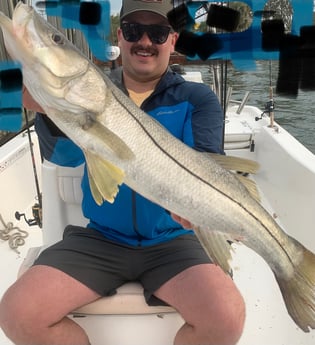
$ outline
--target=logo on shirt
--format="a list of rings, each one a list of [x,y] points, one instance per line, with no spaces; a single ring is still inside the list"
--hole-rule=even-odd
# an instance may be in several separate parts
[[[156,116],[167,115],[172,115],[179,112],[180,110],[178,109],[176,110],[162,110],[156,113]]]

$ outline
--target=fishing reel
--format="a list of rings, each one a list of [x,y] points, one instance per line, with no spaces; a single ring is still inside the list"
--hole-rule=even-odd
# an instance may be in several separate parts
[[[21,213],[17,211],[15,213],[15,217],[19,222],[22,217],[24,220],[28,225],[29,226],[36,226],[36,225],[41,228],[42,226],[42,209],[39,203],[35,203],[32,207],[32,211],[33,219],[27,219],[27,218],[25,213]]]
[[[264,114],[268,113],[269,115],[274,112],[274,110],[275,108],[273,99],[272,99],[265,104],[265,109],[262,113],[260,117],[255,117],[255,121],[258,121],[262,119],[264,115]]]

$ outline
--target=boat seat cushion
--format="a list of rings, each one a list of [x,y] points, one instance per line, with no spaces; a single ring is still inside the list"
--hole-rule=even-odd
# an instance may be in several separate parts
[[[149,306],[145,301],[143,293],[143,289],[142,285],[136,282],[129,282],[118,288],[116,294],[112,296],[108,297],[100,298],[99,300],[95,301],[73,311],[73,314],[85,315],[86,314],[100,315],[109,314],[129,315],[140,314],[150,314],[171,313],[176,312],[172,307],[166,306]]]

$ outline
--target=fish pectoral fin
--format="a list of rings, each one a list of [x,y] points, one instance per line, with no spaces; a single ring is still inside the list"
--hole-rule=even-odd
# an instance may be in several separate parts
[[[100,205],[105,201],[113,203],[116,196],[119,190],[118,186],[122,184],[124,179],[125,174],[122,170],[111,163],[103,159],[97,155],[88,151],[84,151],[85,158],[86,160],[89,180],[91,192],[96,203]]]
[[[135,156],[134,154],[127,144],[118,136],[110,130],[103,125],[97,121],[93,121],[86,129],[86,131],[93,135],[95,141],[96,139],[100,140],[102,145],[106,145],[109,150],[118,158],[124,160],[132,160]]]
[[[199,241],[203,247],[207,254],[214,263],[220,266],[225,273],[232,276],[232,269],[230,265],[230,261],[232,260],[231,251],[234,249],[230,246],[232,241],[227,234],[211,230],[204,230],[199,227],[194,227],[193,229]]]
[[[210,153],[208,152],[204,154],[206,154],[218,164],[224,168],[228,170],[230,170],[240,172],[244,174],[248,173],[255,174],[259,169],[259,164],[255,161],[248,159],[239,157],[222,155],[220,154]]]

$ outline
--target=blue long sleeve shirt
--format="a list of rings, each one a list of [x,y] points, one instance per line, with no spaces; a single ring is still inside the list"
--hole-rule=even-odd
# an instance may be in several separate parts
[[[223,116],[221,107],[215,94],[205,84],[185,81],[180,75],[168,70],[162,78],[154,91],[142,104],[141,108],[164,126],[176,137],[196,150],[209,152],[222,153]],[[113,204],[105,202],[100,207],[95,203],[90,190],[86,168],[82,180],[82,189],[83,193],[82,208],[84,216],[90,220],[88,226],[99,231],[108,239],[134,246],[146,246],[164,242],[181,235],[192,232],[183,228],[178,223],[174,221],[166,210],[141,196],[124,184],[120,187],[119,192]],[[44,158],[58,165],[75,167],[85,162],[81,149],[59,131],[45,115],[37,114],[35,125],[38,136],[42,154]],[[122,71],[119,69],[111,73],[111,78],[116,85],[127,94],[122,81]]]

